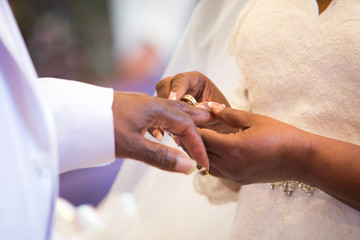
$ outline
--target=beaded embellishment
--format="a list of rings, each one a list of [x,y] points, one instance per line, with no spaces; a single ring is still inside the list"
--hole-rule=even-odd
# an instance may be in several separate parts
[[[306,184],[302,183],[298,181],[285,181],[281,182],[271,183],[271,185],[270,186],[273,191],[276,188],[282,188],[283,192],[289,196],[295,191],[300,190],[307,196],[312,196],[312,195],[316,188]]]

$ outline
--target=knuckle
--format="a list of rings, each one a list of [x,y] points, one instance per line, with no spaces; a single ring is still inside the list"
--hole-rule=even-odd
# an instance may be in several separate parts
[[[177,116],[177,121],[178,121],[186,125],[191,125],[194,123],[190,115],[191,115],[191,111],[192,111],[188,104],[184,102],[177,102],[175,106],[179,110]]]
[[[193,120],[192,119],[192,118],[187,115],[185,117],[184,115],[183,123],[187,126],[192,127],[194,124]]]
[[[180,101],[176,102],[177,107],[176,105],[176,109],[177,108],[183,112],[187,112],[189,108],[188,103],[182,102],[183,101]]]
[[[183,134],[189,134],[191,131],[192,133],[196,132],[196,130],[194,122],[190,117],[186,116],[184,116],[181,120],[183,127],[182,125],[183,131],[182,129]]]
[[[166,88],[167,82],[164,80],[159,81],[156,85],[156,90],[157,92],[161,91]]]
[[[185,78],[185,73],[178,73],[180,74],[176,74],[172,80],[171,83],[173,90],[175,89],[173,88],[182,88],[180,87],[183,85]],[[178,90],[176,89],[175,90]]]
[[[146,105],[147,109],[152,110],[150,111],[154,111],[156,112],[160,110],[162,106],[161,101],[160,99],[158,102],[158,99],[151,98],[146,101]]]
[[[155,101],[146,101],[144,104],[143,108],[142,106],[142,111],[141,118],[143,119],[147,119],[150,121],[154,120],[159,118],[159,114],[163,113],[164,111],[163,103],[162,105],[161,102]],[[150,120],[151,119],[153,120]]]
[[[185,73],[180,73],[176,74],[172,80],[173,82],[177,80],[181,79],[185,77]]]
[[[198,80],[196,81],[203,81],[208,79],[207,76],[202,73],[198,71],[193,71],[192,74],[196,76],[194,77]]]
[[[192,74],[203,76],[203,74],[201,72],[197,71],[192,71]]]
[[[169,156],[169,150],[166,148],[161,148],[151,151],[149,151],[148,155],[148,159],[156,166],[163,169],[170,169],[174,167],[175,167],[176,162],[172,161],[170,161]]]

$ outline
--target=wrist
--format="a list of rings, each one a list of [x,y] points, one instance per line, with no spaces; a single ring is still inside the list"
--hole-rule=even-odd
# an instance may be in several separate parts
[[[309,177],[311,174],[311,169],[315,154],[316,150],[314,144],[314,138],[316,135],[310,133],[299,129],[298,130],[294,135],[294,136],[290,150],[291,154],[288,158],[289,165],[287,166],[289,170],[288,173],[289,175],[287,180],[294,180],[304,182],[310,184],[311,179]]]
[[[120,125],[119,121],[120,111],[119,102],[120,104],[120,97],[121,93],[118,91],[114,91],[113,101],[112,108],[113,116],[114,132],[114,136],[115,154],[118,158],[121,154],[119,151],[120,147],[119,148],[120,135],[118,127]]]

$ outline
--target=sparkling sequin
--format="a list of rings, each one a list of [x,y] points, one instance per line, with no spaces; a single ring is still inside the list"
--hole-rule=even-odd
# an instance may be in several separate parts
[[[308,196],[312,196],[312,195],[316,188],[306,184],[302,183],[298,181],[285,181],[281,182],[271,183],[271,185],[270,186],[273,191],[276,188],[282,188],[283,192],[289,196],[295,191],[300,190],[302,190],[305,195]]]

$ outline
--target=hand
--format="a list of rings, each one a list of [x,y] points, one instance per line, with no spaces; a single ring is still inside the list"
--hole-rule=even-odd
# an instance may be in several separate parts
[[[136,159],[165,170],[178,172],[189,173],[193,171],[196,166],[196,162],[192,160],[185,154],[175,149],[156,143],[144,138],[144,135],[149,128],[154,127],[168,128],[181,142],[187,149],[190,156],[194,159],[202,166],[208,166],[208,160],[203,143],[198,133],[193,120],[185,113],[177,108],[183,105],[185,106],[184,110],[191,111],[186,108],[186,104],[175,101],[151,97],[143,94],[115,92],[113,106],[112,105],[114,120],[116,157],[126,157]],[[210,115],[204,111],[204,115]]]
[[[219,103],[224,104],[229,107],[230,105],[226,99],[217,87],[211,82],[212,81],[200,72],[184,72],[186,73],[181,73],[174,76],[170,76],[163,79],[158,82],[156,86],[156,90],[159,97],[166,98],[173,100],[180,100],[183,95],[189,94],[195,97],[198,102],[202,102],[213,101]]]
[[[199,130],[207,150],[210,161],[210,174],[244,184],[285,180],[297,180],[303,174],[304,164],[303,159],[308,159],[309,148],[309,144],[307,136],[308,133],[287,124],[271,118],[243,111],[227,108],[223,109],[222,105],[215,103],[210,103],[213,114],[222,122],[240,130],[234,134],[221,134],[211,130],[203,129]]]
[[[219,104],[210,103],[213,115],[221,121],[240,130],[235,134],[222,134],[206,129],[199,130],[207,150],[210,161],[210,174],[244,184],[290,180],[300,181],[320,189],[348,205],[360,211],[360,146],[354,144],[333,139],[304,131],[277,120],[265,116],[223,107]]]
[[[211,101],[223,104],[228,107],[231,107],[227,100],[224,96],[211,80],[201,73],[197,72],[185,72],[177,75],[168,77],[158,82],[156,86],[157,95],[162,98],[167,98],[171,100],[180,100],[185,94],[189,94],[195,97],[200,104],[197,106],[207,109],[207,102]],[[225,133],[235,132],[236,130],[230,127],[223,124],[216,119],[212,118],[205,123],[204,122],[200,123],[199,127],[204,128],[212,129],[218,132]]]

